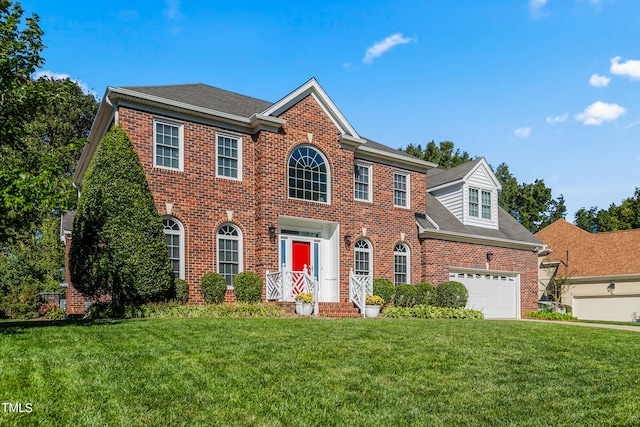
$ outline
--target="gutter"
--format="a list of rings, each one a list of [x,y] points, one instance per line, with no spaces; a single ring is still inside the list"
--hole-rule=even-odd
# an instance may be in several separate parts
[[[532,251],[536,253],[542,248],[541,244],[537,243],[490,237],[474,235],[463,233],[449,231],[435,230],[430,230],[419,233],[419,238],[424,239],[428,238],[476,244],[483,244],[491,246],[494,246]]]

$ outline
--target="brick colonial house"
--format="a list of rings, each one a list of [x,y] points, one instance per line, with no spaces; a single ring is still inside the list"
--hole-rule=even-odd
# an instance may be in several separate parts
[[[470,292],[469,306],[485,310],[485,316],[515,318],[537,307],[537,252],[543,244],[497,206],[499,183],[483,158],[448,171],[359,135],[314,78],[275,103],[268,102],[201,84],[111,88],[107,89],[74,176],[74,185],[81,190],[84,173],[103,135],[114,122],[127,132],[141,160],[165,228],[174,275],[190,284],[190,303],[202,303],[198,287],[201,276],[212,271],[224,275],[229,285],[227,300],[234,300],[231,279],[238,271],[255,271],[265,279],[264,298],[287,302],[301,289],[315,292],[320,315],[358,316],[358,307],[372,277],[386,277],[397,283],[440,282],[453,279],[466,283]],[[76,315],[85,311],[85,300],[68,284],[67,311]],[[68,247],[71,234],[62,231]]]

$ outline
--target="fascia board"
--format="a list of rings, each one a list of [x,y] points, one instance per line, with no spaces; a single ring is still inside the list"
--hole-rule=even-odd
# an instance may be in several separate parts
[[[189,116],[195,116],[215,121],[219,121],[250,129],[259,117],[260,126],[271,122],[276,130],[282,126],[283,120],[271,117],[266,117],[260,114],[256,114],[249,118],[193,105],[168,99],[121,88],[112,89],[111,99],[115,100],[128,102],[132,104],[141,104],[182,113]]]
[[[72,179],[73,186],[79,189],[89,163],[95,152],[100,141],[104,136],[114,118],[114,109],[110,97],[110,93],[113,88],[108,87],[102,100],[88,136],[89,143],[85,147],[82,152],[79,160],[76,166]]]
[[[640,281],[640,273],[638,274],[629,274],[613,275],[591,276],[585,276],[567,277],[572,282],[581,282],[579,283],[573,283],[575,284],[605,282],[610,281],[623,282],[636,281]]]
[[[466,243],[481,244],[492,246],[509,248],[526,250],[530,250],[536,252],[541,248],[541,245],[533,243],[513,240],[474,235],[449,231],[437,230],[426,230],[418,236],[421,238],[431,238],[441,240],[453,241]]]
[[[334,103],[318,83],[314,77],[307,82],[262,112],[261,114],[265,116],[279,116],[307,96],[312,95],[317,102],[338,128],[343,135],[348,135],[360,139],[359,135],[340,111]]]
[[[413,158],[383,151],[373,148],[368,147],[365,145],[360,145],[356,150],[356,158],[371,159],[383,163],[389,164],[393,166],[399,165],[402,167],[407,167],[419,171],[424,172],[437,166],[437,165],[417,158]]]
[[[454,181],[447,182],[434,187],[428,187],[427,185],[427,191],[429,192],[440,191],[438,190],[449,188],[449,187],[464,184],[465,181],[463,177],[462,179],[458,179]],[[427,176],[427,182],[429,178]]]

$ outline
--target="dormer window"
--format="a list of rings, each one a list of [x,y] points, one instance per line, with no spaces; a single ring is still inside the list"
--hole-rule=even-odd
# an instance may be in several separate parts
[[[469,188],[469,216],[474,217],[479,217],[481,213],[481,218],[491,220],[491,201],[492,197],[491,192],[477,189],[473,188]]]

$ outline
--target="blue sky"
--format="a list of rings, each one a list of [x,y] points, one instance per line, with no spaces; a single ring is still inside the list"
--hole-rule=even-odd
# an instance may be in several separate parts
[[[523,0],[383,1],[307,2],[283,0],[276,2],[253,1],[231,2],[175,0],[89,2],[72,0],[62,2],[22,0],[24,11],[40,15],[46,46],[43,73],[70,75],[102,98],[107,86],[159,85],[199,82],[275,102],[314,76],[361,135],[395,148],[448,139],[474,156],[484,156],[494,167],[504,161],[521,183],[543,178],[556,197],[563,193],[569,210],[568,221],[580,207],[605,207],[631,196],[640,180],[640,2],[636,0]]]

